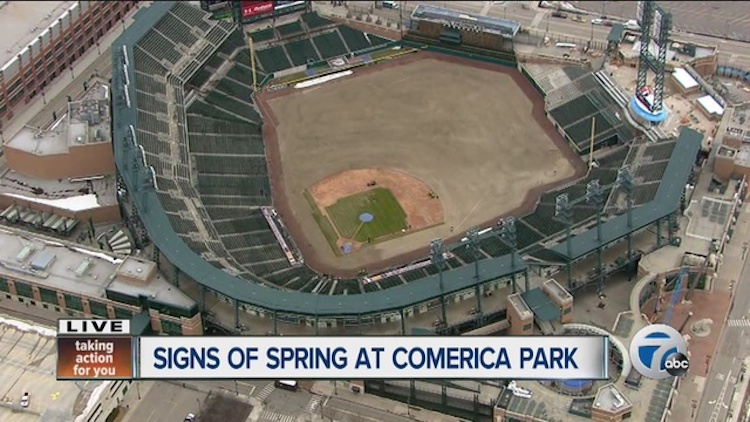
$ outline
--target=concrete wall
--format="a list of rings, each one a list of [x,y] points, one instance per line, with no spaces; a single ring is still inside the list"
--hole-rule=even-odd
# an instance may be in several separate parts
[[[109,206],[104,206],[92,209],[80,211],[73,211],[48,205],[42,204],[17,198],[4,194],[0,194],[0,208],[5,209],[14,204],[18,206],[28,208],[42,212],[50,212],[54,214],[66,217],[75,218],[86,223],[91,218],[95,224],[102,223],[112,223],[121,221],[120,210],[119,206],[116,204]]]
[[[122,401],[125,394],[131,387],[134,381],[106,381],[99,387],[101,392],[96,402],[90,402],[82,414],[76,418],[76,422],[80,421],[89,422],[104,422],[111,413]]]
[[[735,171],[734,159],[728,157],[716,156],[714,163],[714,167],[713,171],[719,178],[725,180],[729,180]]]
[[[46,180],[86,177],[112,174],[116,171],[111,142],[70,147],[68,154],[39,155],[5,146],[4,151],[10,168],[15,171],[28,176]]]

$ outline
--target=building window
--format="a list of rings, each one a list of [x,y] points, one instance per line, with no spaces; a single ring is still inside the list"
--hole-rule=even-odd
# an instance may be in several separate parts
[[[81,298],[77,296],[73,296],[68,294],[64,294],[66,308],[78,311],[83,311],[83,306]]]
[[[566,308],[563,312],[563,314],[569,314],[572,310],[572,308],[568,307],[570,308]]]
[[[106,305],[103,304],[99,302],[93,301],[89,301],[89,305],[91,312],[92,315],[100,316],[105,318],[108,317],[108,313]]]
[[[4,278],[0,277],[0,291],[5,292],[9,292],[9,288],[7,280]]]
[[[26,283],[18,281],[15,281],[16,292],[18,296],[21,296],[29,298],[33,298],[33,291],[30,285]]]
[[[523,326],[523,330],[526,331],[533,329],[532,328],[532,324],[527,324]]]
[[[125,309],[117,307],[114,308],[115,312],[115,318],[120,319],[128,319],[132,318],[132,312],[126,309]]]
[[[177,323],[170,321],[166,320],[162,320],[161,322],[162,330],[165,334],[174,335],[180,335],[182,334],[181,325]]]
[[[57,294],[55,291],[40,287],[39,289],[41,301],[47,303],[55,305],[59,305],[58,300]]]

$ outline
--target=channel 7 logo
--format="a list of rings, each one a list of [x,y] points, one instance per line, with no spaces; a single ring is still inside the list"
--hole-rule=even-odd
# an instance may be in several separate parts
[[[682,376],[686,374],[689,368],[689,361],[687,355],[687,344],[681,334],[675,329],[667,325],[659,324],[654,324],[639,330],[631,340],[629,352],[631,361],[634,368],[645,377],[656,380],[669,378],[671,376]]]

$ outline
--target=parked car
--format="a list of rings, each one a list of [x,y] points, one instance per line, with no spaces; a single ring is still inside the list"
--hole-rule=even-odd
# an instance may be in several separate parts
[[[26,408],[29,406],[30,399],[30,395],[28,391],[25,391],[22,396],[19,403],[21,407]]]
[[[556,18],[560,18],[564,19],[567,18],[567,14],[563,12],[557,11],[555,11],[551,13],[551,16]]]
[[[601,18],[596,18],[598,19],[592,19],[591,22],[594,25],[603,25],[605,21],[605,20]]]
[[[184,422],[194,422],[196,417],[194,414],[190,413],[189,414],[185,416]]]

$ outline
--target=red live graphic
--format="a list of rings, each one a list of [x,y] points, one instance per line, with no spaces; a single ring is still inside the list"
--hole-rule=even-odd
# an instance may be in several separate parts
[[[95,379],[132,378],[133,374],[132,363],[132,339],[128,337],[58,337],[58,378]]]

